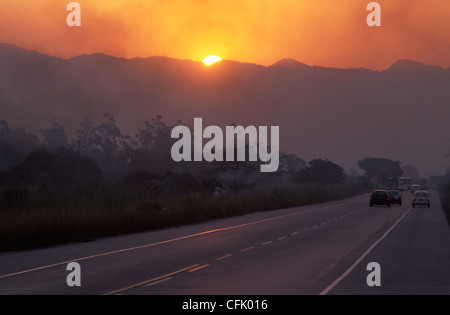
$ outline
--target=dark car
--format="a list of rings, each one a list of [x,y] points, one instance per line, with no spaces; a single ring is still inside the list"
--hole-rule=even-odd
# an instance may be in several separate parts
[[[387,205],[389,208],[391,205],[391,201],[388,192],[385,190],[374,190],[371,195],[370,200],[370,204],[371,208],[373,205]]]
[[[388,193],[390,200],[391,204],[397,204],[401,206],[402,204],[402,197],[401,193],[397,190],[389,190]]]

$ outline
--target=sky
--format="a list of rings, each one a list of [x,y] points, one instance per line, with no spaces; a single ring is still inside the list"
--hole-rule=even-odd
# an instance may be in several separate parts
[[[450,0],[380,0],[382,27],[371,28],[366,23],[368,0],[144,0],[77,0],[81,7],[81,27],[70,28],[66,23],[68,0],[0,0],[0,42],[16,44],[21,47],[64,58],[99,52],[124,58],[162,56],[199,61],[208,55],[217,55],[224,59],[267,65],[284,58],[292,58],[310,65],[344,68],[366,68],[378,70],[387,68],[398,59],[407,59],[450,68]]]

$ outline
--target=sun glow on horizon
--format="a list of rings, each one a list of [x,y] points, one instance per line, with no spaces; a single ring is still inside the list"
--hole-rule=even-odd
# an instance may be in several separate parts
[[[214,55],[210,55],[203,59],[203,63],[208,66],[212,65],[213,64],[222,60],[220,57]]]

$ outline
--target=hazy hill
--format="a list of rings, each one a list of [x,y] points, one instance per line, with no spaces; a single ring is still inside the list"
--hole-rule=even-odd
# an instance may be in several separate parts
[[[65,60],[22,49],[12,45],[0,44],[0,120],[6,119],[12,126],[30,128],[35,131],[49,126],[53,116],[72,133],[83,118],[89,116],[95,121],[107,112],[113,114],[122,130],[132,134],[143,125],[143,120],[159,115],[170,124],[180,120],[190,125],[195,117],[203,117],[204,123],[224,126],[232,122],[245,125],[280,125],[282,150],[296,154],[306,160],[318,157],[327,158],[346,167],[354,165],[358,159],[368,156],[392,158],[417,167],[422,176],[445,173],[450,158],[443,156],[450,152],[450,70],[406,60],[400,60],[387,69],[380,72],[363,69],[338,69],[308,66],[292,59],[284,59],[268,67],[225,60],[208,68],[203,63],[162,57],[122,59],[101,54],[85,55]]]

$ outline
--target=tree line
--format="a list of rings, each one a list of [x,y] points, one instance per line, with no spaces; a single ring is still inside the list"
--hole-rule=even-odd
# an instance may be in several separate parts
[[[22,128],[11,129],[6,121],[0,121],[0,187],[46,187],[59,190],[72,188],[81,185],[100,183],[136,185],[143,184],[151,188],[155,194],[195,192],[214,194],[238,192],[265,183],[274,184],[284,182],[326,184],[343,184],[349,177],[342,167],[328,160],[317,159],[307,162],[294,154],[280,152],[280,166],[278,171],[272,174],[259,172],[260,162],[214,162],[174,162],[170,155],[171,148],[175,140],[171,138],[171,131],[174,126],[167,125],[160,115],[145,121],[143,127],[139,128],[133,137],[120,131],[112,114],[104,114],[102,121],[96,125],[88,118],[82,121],[76,130],[74,138],[70,140],[64,128],[54,118],[51,122],[50,127],[35,134]],[[359,167],[366,173],[358,179],[366,182],[379,181],[388,176],[401,176],[404,172],[399,162],[385,159],[367,158],[359,161]]]

